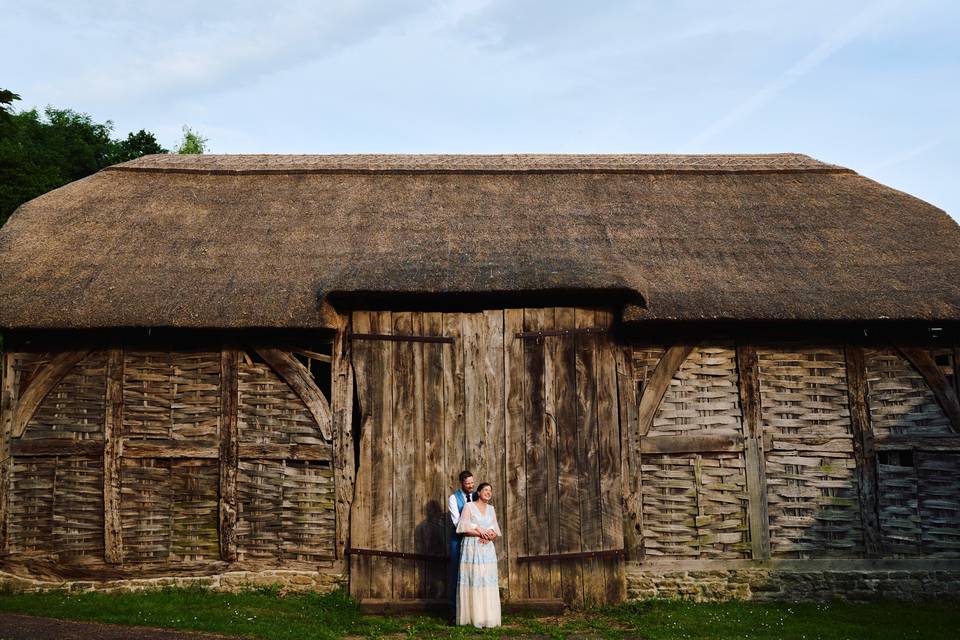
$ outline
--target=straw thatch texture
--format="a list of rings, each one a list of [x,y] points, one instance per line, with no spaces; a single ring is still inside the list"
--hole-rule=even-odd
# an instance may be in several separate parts
[[[628,300],[625,319],[960,319],[960,228],[937,208],[850,172],[798,155],[763,157],[712,156],[310,157],[148,157],[101,172],[29,202],[0,231],[0,327],[314,327],[328,323],[320,305],[325,298],[343,305],[359,294],[438,295],[600,292]]]

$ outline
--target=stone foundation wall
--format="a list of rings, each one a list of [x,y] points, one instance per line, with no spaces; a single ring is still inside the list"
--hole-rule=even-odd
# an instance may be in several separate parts
[[[881,599],[907,601],[960,599],[960,568],[937,569],[931,564],[929,568],[911,569],[858,568],[842,569],[808,569],[793,567],[767,567],[719,569],[652,569],[629,563],[626,571],[628,600],[661,599],[701,602],[732,600],[777,601],[827,601],[831,600],[864,601]]]
[[[0,572],[0,587],[22,592],[52,590],[116,592],[129,592],[170,587],[202,587],[220,591],[234,592],[249,588],[275,586],[291,591],[312,591],[326,593],[348,585],[346,574],[287,570],[265,570],[261,571],[234,571],[216,575],[147,578],[98,581],[81,580],[69,581],[47,581],[28,578]]]

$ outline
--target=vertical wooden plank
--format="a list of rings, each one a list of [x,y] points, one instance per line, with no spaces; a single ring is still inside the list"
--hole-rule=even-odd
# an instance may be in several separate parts
[[[598,451],[599,446],[597,402],[597,339],[594,334],[576,335],[575,341],[578,442],[578,458],[582,545],[586,551],[601,550],[603,541]],[[604,567],[601,561],[596,559],[586,559],[582,565],[584,588],[584,598],[587,603],[598,604],[604,602],[606,596]],[[578,308],[574,311],[576,328],[587,328],[596,326],[595,310]]]
[[[551,477],[548,469],[546,436],[545,377],[544,371],[545,353],[544,338],[524,340],[525,387],[524,392],[524,418],[526,438],[527,520],[523,523],[527,531],[528,553],[535,555],[547,555],[551,553],[551,540],[554,536],[548,514],[549,486],[556,479]],[[545,562],[537,562],[530,565],[530,598],[555,598],[551,582],[551,568]],[[538,331],[546,328],[546,312],[542,309],[524,309],[524,331]]]
[[[524,340],[516,337],[516,333],[523,331],[524,323],[524,313],[522,309],[506,309],[504,313],[504,326],[505,418],[507,501],[505,513],[504,546],[508,560],[508,577],[509,599],[514,602],[530,598],[530,575],[529,564],[517,562],[516,558],[528,554],[527,531],[528,514],[526,500],[526,441],[524,425],[525,401],[526,394],[524,389],[525,369]]]
[[[549,340],[550,359],[555,370],[553,378],[554,388],[554,413],[557,435],[559,521],[559,540],[558,551],[562,553],[582,551],[579,495],[575,341],[573,337],[560,336]],[[565,603],[577,606],[583,604],[583,578],[580,560],[568,560],[560,563],[561,579],[561,590]],[[573,308],[563,307],[555,310],[555,329],[573,329],[575,325],[575,312]]]
[[[740,398],[743,416],[743,425],[745,441],[745,468],[748,493],[749,515],[749,522],[753,559],[770,559],[771,550],[770,545],[765,460],[762,441],[762,420],[758,355],[755,347],[746,345],[737,345],[736,350]]]
[[[485,442],[486,481],[491,483],[493,487],[494,505],[501,520],[506,513],[506,480],[504,462],[504,453],[506,445],[504,426],[504,315],[502,310],[483,311],[484,350],[484,368]],[[496,544],[498,552],[498,575],[502,586],[508,586],[508,564],[502,540],[498,540]]]
[[[467,466],[473,473],[478,483],[486,480],[487,473],[486,462],[486,415],[484,391],[484,365],[483,352],[485,340],[485,325],[482,313],[468,313],[463,315],[464,379],[465,421]]]
[[[464,364],[463,313],[443,313],[443,327],[444,335],[454,338],[454,343],[443,346],[444,406],[445,479],[446,493],[451,493],[458,488],[457,475],[467,467],[466,444],[464,384]]]
[[[598,336],[597,394],[599,465],[601,500],[603,549],[608,550],[622,550],[624,545],[623,532],[623,506],[621,496],[620,461],[620,436],[619,413],[617,405],[617,385],[615,353],[610,333]],[[604,561],[606,580],[605,599],[607,603],[618,603],[624,599],[626,591],[624,564],[622,559],[615,558]],[[598,310],[595,315],[596,326],[608,328],[612,326],[612,313],[607,310]]]
[[[116,564],[122,563],[123,556],[121,514],[121,481],[123,405],[124,357],[123,349],[119,347],[111,347],[108,354],[106,382],[103,466],[104,550],[104,558],[107,563]],[[221,537],[224,531],[221,521]]]
[[[410,425],[395,425],[399,446],[414,450],[403,454],[414,461],[410,474],[405,479],[398,473],[396,493],[409,493],[411,479],[413,484],[412,498],[409,512],[410,528],[403,534],[404,542],[403,548],[417,553],[417,533],[423,531],[427,524],[429,498],[427,491],[426,463],[424,388],[424,374],[425,342],[414,342],[410,344],[413,353],[412,368],[412,397],[413,419]],[[422,561],[405,563],[405,571],[413,570],[412,580],[400,597],[419,598],[424,597],[419,587],[426,582],[426,564]],[[424,335],[423,312],[414,312],[412,316],[411,334],[416,335]],[[413,433],[409,440],[404,439],[403,435]]]
[[[620,345],[616,348],[618,391],[618,403],[620,410],[621,438],[621,482],[624,504],[624,544],[628,560],[642,560],[642,495],[641,458],[638,428],[638,402],[634,377],[632,350],[630,345]]]
[[[417,553],[446,556],[448,535],[446,512],[447,479],[444,466],[444,378],[443,355],[448,346],[441,343],[428,343],[423,346],[423,433],[422,438],[424,490],[426,498],[426,512],[423,529],[419,528]],[[447,569],[442,563],[425,563],[420,590],[423,598],[444,599]],[[438,336],[443,335],[443,321],[440,312],[423,313],[423,335]]]
[[[395,441],[393,427],[393,414],[394,372],[396,365],[393,359],[395,343],[387,341],[374,341],[372,347],[371,372],[374,400],[371,435],[372,457],[371,466],[373,470],[371,498],[372,516],[370,524],[370,547],[379,550],[393,550],[393,530],[394,480],[396,476],[394,462]],[[370,561],[371,598],[394,599],[393,584],[394,560],[374,557]],[[383,334],[392,334],[394,329],[390,311],[371,312],[371,332]]]
[[[350,315],[339,315],[339,325],[333,346],[331,373],[332,404],[334,445],[334,474],[336,505],[336,534],[335,549],[336,557],[342,559],[349,545],[350,515],[354,491],[355,475],[355,457],[353,431],[353,414],[354,378],[351,363],[351,343],[349,337],[352,327]]]
[[[239,462],[239,435],[238,416],[239,394],[239,369],[240,351],[225,345],[221,352],[220,371],[221,415],[219,465],[219,531],[220,557],[223,561],[232,562],[237,559],[237,540],[236,525],[238,512],[237,481]],[[108,388],[111,383],[113,364],[113,351],[108,372]],[[122,410],[122,386],[118,409]],[[105,472],[104,484],[105,490],[107,485],[107,477]],[[118,431],[122,422],[117,422]],[[120,364],[122,367],[122,353]],[[122,372],[120,381],[122,385]]]
[[[861,346],[847,345],[845,350],[846,360],[849,407],[853,436],[854,454],[858,477],[858,495],[864,535],[865,550],[867,557],[879,557],[882,553],[882,541],[879,522],[879,505],[876,455],[868,402],[866,376],[866,364],[864,350]]]
[[[372,371],[373,343],[361,340],[351,343],[351,354],[360,407],[361,433],[358,456],[359,462],[350,517],[350,546],[357,548],[370,548],[372,513],[373,454],[373,420],[379,419],[376,406],[378,377]],[[371,557],[353,554],[350,558],[350,592],[353,597],[359,599],[369,598],[371,593]],[[358,311],[352,314],[351,330],[358,333],[372,333],[370,313]]]
[[[11,483],[12,463],[10,439],[15,409],[14,386],[14,356],[8,351],[3,351],[0,355],[0,363],[2,367],[0,371],[0,553],[5,553],[8,549],[9,493]]]
[[[393,393],[393,472],[390,478],[383,480],[393,485],[393,499],[388,504],[393,506],[393,520],[391,524],[392,542],[391,550],[410,553],[414,552],[416,475],[414,451],[420,448],[416,436],[417,375],[416,349],[418,344],[408,341],[387,343],[393,347],[392,383]],[[393,598],[408,599],[415,597],[416,581],[416,563],[406,560],[393,560]],[[414,333],[412,312],[396,312],[392,315],[394,335],[410,335]]]

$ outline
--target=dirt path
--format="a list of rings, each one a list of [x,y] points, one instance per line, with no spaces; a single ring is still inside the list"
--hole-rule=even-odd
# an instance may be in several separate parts
[[[222,640],[229,638],[235,640],[239,637],[167,630],[143,627],[129,627],[88,622],[79,622],[5,613],[0,613],[0,640]]]

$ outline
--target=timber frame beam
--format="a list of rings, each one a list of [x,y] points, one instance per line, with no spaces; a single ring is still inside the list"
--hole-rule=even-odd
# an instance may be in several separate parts
[[[912,347],[898,346],[897,350],[923,377],[930,388],[940,406],[949,419],[954,432],[960,433],[960,399],[955,389],[951,386],[950,382],[936,363],[928,350]],[[954,366],[958,366],[955,361]]]
[[[18,438],[22,436],[28,424],[37,409],[44,399],[75,366],[91,353],[92,349],[81,349],[61,352],[36,376],[26,390],[21,393],[13,416],[13,422],[11,430],[11,437]]]
[[[652,425],[658,409],[674,376],[696,346],[695,341],[690,343],[671,346],[663,355],[656,367],[640,398],[638,413],[638,432],[640,437],[646,436]]]
[[[253,350],[295,391],[307,407],[317,423],[325,440],[332,441],[332,414],[329,402],[317,386],[307,368],[292,355],[280,349],[254,346]]]

